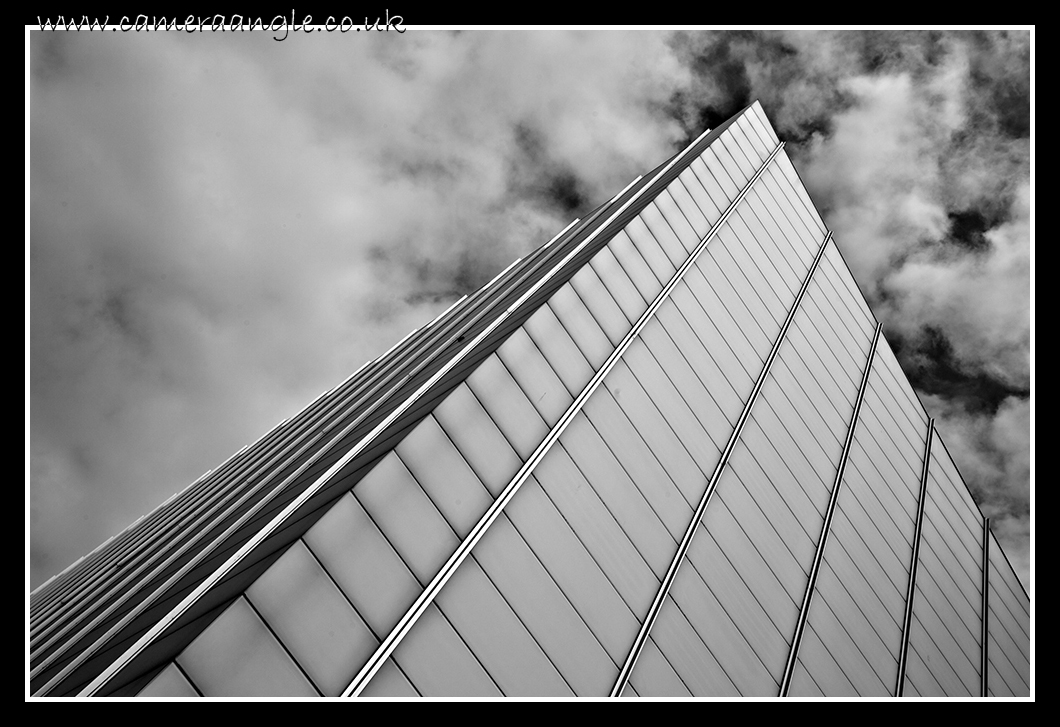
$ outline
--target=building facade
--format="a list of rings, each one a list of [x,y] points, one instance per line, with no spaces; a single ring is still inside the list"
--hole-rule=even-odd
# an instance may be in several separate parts
[[[984,520],[757,102],[643,177],[311,404],[35,592],[31,601],[31,692],[43,696],[696,696],[1027,696],[1031,692],[1029,599]]]

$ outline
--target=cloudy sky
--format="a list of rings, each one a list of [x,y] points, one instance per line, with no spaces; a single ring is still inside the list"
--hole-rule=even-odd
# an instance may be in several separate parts
[[[29,154],[27,475],[29,583],[34,587],[268,430],[504,267],[752,100],[761,101],[966,479],[1025,584],[1030,585],[1032,246],[1030,31],[409,31],[403,34],[292,34],[280,43],[263,34],[29,33]]]

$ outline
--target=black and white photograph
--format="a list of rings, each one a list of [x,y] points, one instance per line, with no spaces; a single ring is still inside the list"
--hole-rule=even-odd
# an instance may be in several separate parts
[[[413,14],[306,18],[300,7],[287,16],[110,16],[102,26],[52,15],[26,27],[26,698],[519,698],[1033,698],[1034,470],[1034,27],[421,27]]]

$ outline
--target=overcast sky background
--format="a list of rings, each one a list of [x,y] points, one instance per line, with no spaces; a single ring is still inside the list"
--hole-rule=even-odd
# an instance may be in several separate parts
[[[27,476],[30,584],[33,588],[303,407],[401,338],[692,140],[757,98],[763,104],[953,456],[1025,585],[1030,586],[1031,414],[1031,40],[1029,31],[471,31],[409,31],[405,33],[292,34],[280,43],[267,34],[31,32],[29,40],[29,160]]]

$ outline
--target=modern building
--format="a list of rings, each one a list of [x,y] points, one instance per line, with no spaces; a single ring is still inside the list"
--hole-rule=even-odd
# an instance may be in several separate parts
[[[255,696],[1025,696],[1031,691],[1029,599],[987,525],[757,102],[679,153],[314,401],[311,405],[34,592],[31,603],[31,690],[34,695]]]

